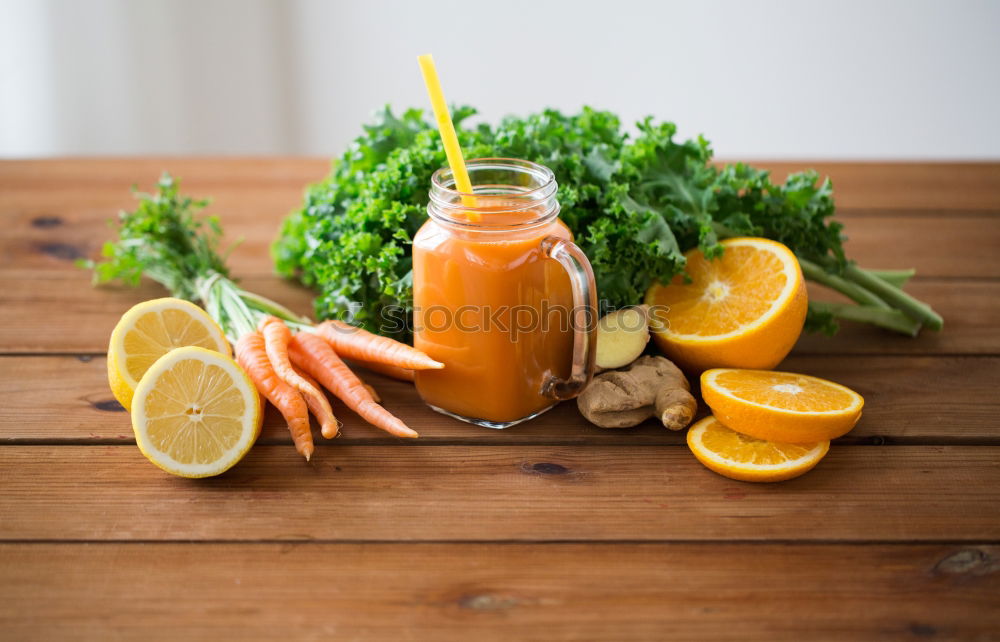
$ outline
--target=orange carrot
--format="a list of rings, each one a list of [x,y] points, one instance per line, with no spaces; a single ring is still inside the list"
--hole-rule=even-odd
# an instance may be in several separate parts
[[[324,436],[332,437],[338,433],[338,425],[328,400],[318,388],[296,374],[289,359],[288,348],[292,333],[286,324],[275,316],[266,316],[259,322],[258,329],[264,337],[267,355],[275,371],[281,379],[302,393],[320,424]]]
[[[363,383],[364,388],[368,391],[372,398],[376,403],[381,403],[381,399],[376,389],[367,383]]]
[[[444,364],[434,360],[421,351],[398,341],[377,335],[340,321],[330,320],[317,325],[314,331],[324,338],[340,356],[361,361],[387,364],[410,370],[435,369],[443,368]]]
[[[358,359],[351,359],[352,364],[395,379],[412,383],[415,379],[415,375],[413,370],[400,368],[399,367],[383,363],[363,361]]]
[[[286,421],[297,451],[309,460],[314,451],[314,447],[306,403],[298,391],[283,381],[277,374],[269,361],[263,336],[257,332],[250,332],[241,337],[235,345],[236,360],[254,383],[259,392],[279,410]]]
[[[376,402],[365,388],[363,383],[344,363],[334,351],[331,346],[318,336],[305,332],[301,332],[294,336],[289,345],[289,356],[294,363],[314,377],[336,396],[368,422],[389,433],[401,437],[417,437],[418,434]]]
[[[295,373],[301,377],[311,385],[322,393],[322,390],[319,383],[309,375],[293,364],[292,366]],[[324,410],[316,404],[311,396],[305,396],[305,400],[311,412],[318,418]],[[338,427],[338,433],[339,431],[340,423],[334,415],[334,420]],[[330,416],[333,416],[332,411]]]

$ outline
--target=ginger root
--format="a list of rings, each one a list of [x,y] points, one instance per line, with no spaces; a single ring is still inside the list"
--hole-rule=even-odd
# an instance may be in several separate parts
[[[683,372],[669,360],[660,356],[642,356],[625,369],[608,371],[597,375],[577,399],[578,408],[587,420],[601,428],[622,428],[635,426],[650,417],[655,417],[671,430],[681,430],[691,422],[697,410],[697,400],[691,395],[689,384]]]
[[[647,306],[641,305],[621,309],[606,315],[598,321],[595,362],[599,370],[619,368],[630,364],[642,354],[650,338],[648,312]]]

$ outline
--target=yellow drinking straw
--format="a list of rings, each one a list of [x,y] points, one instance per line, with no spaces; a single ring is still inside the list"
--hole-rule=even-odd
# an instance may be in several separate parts
[[[449,165],[454,177],[457,190],[463,194],[461,203],[468,207],[475,207],[476,201],[472,194],[473,190],[456,132],[447,107],[436,68],[431,54],[418,55],[418,60],[432,106]],[[478,214],[471,212],[466,213],[470,220],[478,220]]]

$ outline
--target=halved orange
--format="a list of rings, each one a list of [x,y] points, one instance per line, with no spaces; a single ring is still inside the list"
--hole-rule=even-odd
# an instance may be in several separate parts
[[[794,254],[782,244],[764,238],[733,238],[721,242],[725,253],[719,258],[710,260],[698,249],[686,252],[688,283],[680,274],[668,285],[655,284],[647,291],[645,303],[651,307],[651,325],[654,341],[663,352],[685,370],[697,372],[716,367],[727,367],[768,369],[777,366],[793,347],[802,330],[807,310],[807,294],[800,266]]]
[[[703,399],[718,420],[733,430],[760,439],[793,443],[805,443],[833,439],[850,431],[860,418],[864,402],[863,397],[849,388],[817,377],[785,372],[733,369],[711,369],[701,375],[701,388]]]
[[[811,470],[829,451],[829,441],[822,441],[810,444],[794,444],[766,441],[738,433],[721,424],[715,417],[710,416],[699,421],[690,428],[687,435],[687,443],[692,452],[701,463],[715,472],[732,479],[753,482],[772,482],[790,479]]]

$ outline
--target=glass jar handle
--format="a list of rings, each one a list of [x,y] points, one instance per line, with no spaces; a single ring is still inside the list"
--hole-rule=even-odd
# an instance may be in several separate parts
[[[574,334],[572,366],[569,378],[563,379],[550,375],[543,383],[541,393],[548,397],[561,400],[573,398],[580,394],[592,378],[595,367],[595,359],[597,320],[597,299],[595,281],[591,265],[582,250],[572,242],[553,236],[547,236],[542,240],[541,247],[546,257],[556,260],[568,273],[573,291],[573,308],[571,312],[571,322]]]

